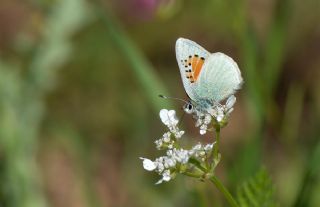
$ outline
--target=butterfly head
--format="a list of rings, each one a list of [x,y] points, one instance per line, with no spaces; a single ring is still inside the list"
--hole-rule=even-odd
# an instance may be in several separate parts
[[[184,104],[183,109],[187,114],[192,114],[194,112],[195,108],[192,102],[191,104],[191,101],[188,101],[188,102]]]
[[[186,101],[183,107],[183,110],[188,114],[199,114],[199,113],[203,114],[207,113],[218,104],[208,99],[200,99],[196,101],[192,100]]]

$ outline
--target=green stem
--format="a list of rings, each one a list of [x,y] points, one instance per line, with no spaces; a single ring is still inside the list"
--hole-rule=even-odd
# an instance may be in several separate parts
[[[214,152],[213,150],[214,159],[215,161],[219,160],[219,151],[220,135],[220,126],[218,123],[216,127],[215,126],[216,138],[216,143],[214,145]]]
[[[229,203],[231,207],[238,207],[238,205],[235,200],[229,192],[224,186],[218,179],[218,178],[213,175],[210,178],[210,182],[211,180],[222,194],[223,192],[223,194]],[[216,137],[216,142],[214,146],[213,153],[214,163],[214,167],[217,165],[220,160],[219,153],[220,135],[221,126],[218,123],[215,127]]]
[[[213,175],[214,176],[210,177],[210,181],[212,181],[218,189],[225,197],[229,203],[231,205],[229,206],[235,207],[239,207],[237,203],[230,193],[218,179],[218,178]]]

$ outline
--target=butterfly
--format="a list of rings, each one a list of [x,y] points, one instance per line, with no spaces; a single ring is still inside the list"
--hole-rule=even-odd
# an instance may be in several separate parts
[[[193,41],[183,38],[179,38],[176,42],[176,56],[179,67],[184,88],[187,94],[191,100],[183,107],[187,113],[192,113],[195,109],[199,111],[205,111],[215,106],[220,104],[220,102],[234,94],[238,90],[240,89],[243,82],[239,68],[236,62],[230,57],[220,52],[214,53],[209,52]]]

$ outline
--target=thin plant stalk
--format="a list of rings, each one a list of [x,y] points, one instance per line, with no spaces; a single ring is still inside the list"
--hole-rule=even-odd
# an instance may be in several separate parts
[[[215,175],[211,175],[209,179],[225,197],[230,205],[230,206],[234,207],[238,207],[238,205],[234,198],[233,198],[231,194],[224,186]],[[213,159],[214,164],[213,169],[216,167],[220,160],[219,150],[220,138],[220,134],[221,128],[220,124],[216,124],[215,128],[216,140],[213,151]]]
[[[227,200],[230,205],[230,206],[235,207],[239,207],[239,206],[231,194],[224,186],[216,176],[212,175],[210,178],[210,180],[224,196]]]
[[[216,141],[214,146],[213,157],[214,155],[214,160],[215,162],[219,160],[219,152],[220,136],[220,130],[221,128],[219,124],[217,124],[217,126],[215,128],[216,137]]]

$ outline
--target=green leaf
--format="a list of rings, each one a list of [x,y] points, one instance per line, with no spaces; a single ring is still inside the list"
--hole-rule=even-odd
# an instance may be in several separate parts
[[[237,194],[237,200],[239,204],[240,207],[274,207],[278,206],[274,198],[274,188],[271,179],[265,169],[262,168],[258,173],[247,181],[242,184],[238,189]]]

